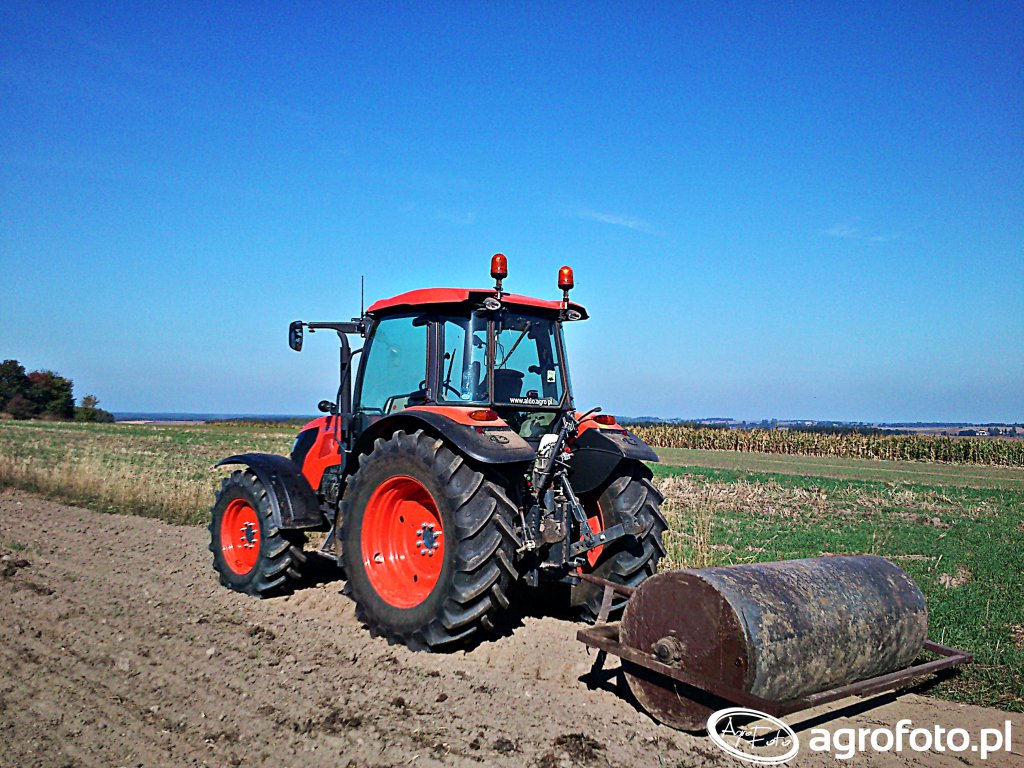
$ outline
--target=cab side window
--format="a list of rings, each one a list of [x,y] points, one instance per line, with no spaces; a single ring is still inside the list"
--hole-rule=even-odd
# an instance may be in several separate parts
[[[357,411],[363,413],[387,415],[410,405],[415,405],[425,401],[427,325],[415,317],[391,317],[380,321],[375,327],[366,349],[362,354],[367,355],[360,388],[357,398]]]

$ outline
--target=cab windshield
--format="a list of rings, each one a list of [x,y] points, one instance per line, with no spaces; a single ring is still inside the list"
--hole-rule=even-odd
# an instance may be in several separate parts
[[[470,317],[445,317],[440,324],[441,358],[439,397],[442,401],[481,404],[490,403],[490,391],[493,386],[493,404],[526,408],[555,408],[560,405],[565,388],[558,341],[559,326],[554,319],[508,311],[495,313],[474,312]],[[488,344],[488,320],[493,321],[493,344]]]

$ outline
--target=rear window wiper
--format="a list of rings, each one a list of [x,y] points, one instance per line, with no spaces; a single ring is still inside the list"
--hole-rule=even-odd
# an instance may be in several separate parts
[[[509,359],[526,335],[530,329],[532,323],[527,323],[527,324],[514,344],[502,361],[498,364],[497,368],[503,368]]]

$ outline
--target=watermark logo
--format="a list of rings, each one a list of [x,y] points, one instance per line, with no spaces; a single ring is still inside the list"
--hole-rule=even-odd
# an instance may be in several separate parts
[[[724,752],[740,760],[756,764],[769,765],[782,763],[795,757],[799,750],[799,740],[795,732],[785,722],[766,713],[741,707],[734,707],[717,711],[710,716],[707,725],[708,735]]]
[[[937,724],[927,727],[915,727],[910,719],[902,719],[889,727],[843,727],[831,729],[811,728],[807,734],[806,748],[811,752],[826,753],[841,761],[847,761],[862,753],[902,752],[973,754],[984,760],[996,753],[1011,753],[1013,740],[1012,721],[1006,720],[1002,727],[980,728],[976,734],[960,727],[946,728]],[[735,707],[716,711],[707,721],[708,736],[727,754],[745,762],[766,765],[783,763],[797,755],[800,749],[799,739],[791,727],[778,718],[757,710]]]

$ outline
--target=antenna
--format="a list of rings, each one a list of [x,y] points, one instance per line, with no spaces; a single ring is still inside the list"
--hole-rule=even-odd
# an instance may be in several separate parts
[[[365,315],[364,306],[364,284],[365,276],[361,274],[360,283],[360,313],[359,317],[361,318]]]

